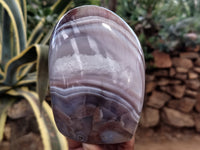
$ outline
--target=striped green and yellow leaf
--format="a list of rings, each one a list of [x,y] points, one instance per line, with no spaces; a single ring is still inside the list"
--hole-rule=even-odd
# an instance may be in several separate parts
[[[6,97],[1,97],[0,100],[0,143],[3,139],[4,129],[6,121],[7,115],[7,111],[9,107],[13,104],[14,100],[15,99],[8,98],[8,96],[4,96]]]
[[[12,96],[21,96],[25,98],[29,103],[34,113],[39,127],[42,139],[43,144],[44,146],[44,150],[56,150],[54,149],[63,150],[67,150],[67,143],[65,138],[57,129],[54,121],[53,116],[52,110],[51,110],[49,105],[44,101],[44,102],[42,105],[42,111],[40,111],[40,104],[39,102],[37,93],[33,91],[31,91],[26,88],[18,88],[20,89],[8,91],[10,92],[7,93]]]
[[[67,143],[65,137],[62,135],[60,133],[56,127],[53,116],[51,108],[44,99],[48,88],[48,46],[46,45],[48,42],[54,26],[58,20],[67,10],[73,6],[73,0],[58,0],[54,5],[50,7],[50,15],[57,14],[58,17],[52,25],[52,28],[48,31],[44,32],[44,28],[47,22],[47,18],[43,17],[38,23],[36,27],[32,29],[32,33],[27,40],[27,0],[0,0],[0,142],[3,138],[3,134],[7,116],[7,109],[14,103],[16,99],[19,100],[19,98],[25,98],[29,103],[34,112],[40,131],[44,147],[45,150],[67,150]],[[35,89],[35,91],[28,90],[30,89]]]

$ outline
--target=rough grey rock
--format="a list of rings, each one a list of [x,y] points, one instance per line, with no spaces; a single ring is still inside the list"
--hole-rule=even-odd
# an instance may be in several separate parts
[[[159,122],[160,117],[159,114],[159,110],[147,107],[143,110],[140,121],[140,124],[144,127],[151,127],[156,126]]]
[[[43,148],[43,147],[40,136],[37,135],[33,133],[29,133],[25,135],[18,138],[11,143],[11,150],[13,149],[14,150],[42,150]]]
[[[13,119],[18,119],[26,116],[31,114],[32,112],[32,110],[29,104],[26,100],[23,99],[13,105],[8,110],[8,116]]]
[[[154,90],[152,94],[149,98],[149,102],[148,100],[147,105],[158,109],[164,106],[165,103],[169,100],[170,100],[171,96],[163,92],[155,91]]]
[[[167,124],[177,127],[194,127],[195,123],[193,118],[192,116],[178,111],[170,108],[166,108],[166,107],[163,109],[162,118]]]

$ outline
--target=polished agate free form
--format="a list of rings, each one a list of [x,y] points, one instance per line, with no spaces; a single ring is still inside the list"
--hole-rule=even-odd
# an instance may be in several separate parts
[[[49,75],[50,91],[54,116],[57,127],[62,134],[77,141],[88,143],[103,144],[120,143],[128,141],[135,133],[139,121],[143,103],[145,79],[144,62],[144,58],[142,49],[137,37],[130,27],[118,16],[114,13],[102,7],[94,6],[81,6],[71,10],[64,15],[56,25],[51,37],[49,55]]]

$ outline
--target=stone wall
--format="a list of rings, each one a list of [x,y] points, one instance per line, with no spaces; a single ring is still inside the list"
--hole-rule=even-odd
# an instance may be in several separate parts
[[[153,69],[150,73],[146,73],[146,90],[144,106],[140,123],[144,127],[156,127],[162,125],[167,125],[178,128],[188,127],[191,128],[196,129],[196,131],[200,132],[200,54],[195,51],[175,52],[167,53],[156,51],[153,52],[154,60],[154,64],[157,69]]]

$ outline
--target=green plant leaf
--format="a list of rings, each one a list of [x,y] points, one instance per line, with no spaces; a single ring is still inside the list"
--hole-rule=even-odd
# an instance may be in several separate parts
[[[50,39],[51,36],[54,28],[50,29],[46,35],[45,35],[40,43],[43,44],[47,44]]]
[[[2,55],[1,60],[2,66],[4,67],[7,61],[14,55],[16,55],[16,53],[11,51],[11,21],[9,17],[7,12],[6,11],[3,13],[3,17],[2,19],[3,23],[2,28],[2,50],[3,50],[1,54]],[[7,28],[7,30],[4,29]]]
[[[48,46],[42,45],[38,45],[36,44],[31,46],[25,50],[18,56],[17,56],[10,60],[6,66],[5,71],[6,75],[4,80],[4,84],[7,85],[12,85],[17,84],[18,80],[21,85],[25,80],[22,79],[26,77],[26,76],[35,61],[36,61],[37,65],[37,89],[41,103],[44,98],[45,97],[48,85]],[[19,70],[25,65],[28,64],[26,68],[25,67],[19,76]],[[30,82],[30,83],[34,80],[32,79],[28,81],[27,80],[26,83]]]
[[[25,22],[25,26],[27,23],[27,8],[26,4],[27,6],[26,0],[18,0],[19,3],[22,11],[23,17]]]
[[[69,10],[71,6],[72,8],[73,4],[74,6],[73,1],[70,1],[63,9],[63,10],[59,12],[59,15],[57,21],[59,21],[62,16],[68,11],[66,10]],[[52,11],[55,12],[55,11],[56,10]],[[56,8],[55,7],[55,9],[56,9]]]
[[[72,8],[73,2],[74,1],[69,1],[71,2],[67,5],[66,6],[60,13],[58,17],[57,18],[57,19],[54,23],[54,25],[57,23],[64,14],[64,13],[68,12],[66,11],[70,9],[71,6]],[[53,28],[49,30],[49,31],[44,37],[41,42],[41,44],[47,44],[49,40],[54,29],[54,27],[51,27]]]
[[[27,45],[27,46],[35,43],[47,44],[48,40],[49,41],[51,34],[53,30],[53,28],[49,30],[45,36],[44,35],[43,28],[44,30],[45,22],[45,18],[44,16],[34,29],[28,40]],[[71,6],[72,8],[73,2],[72,0],[71,1],[67,0],[59,0],[51,7],[50,11],[51,9],[50,15],[52,15],[56,13],[60,15],[58,16],[56,21],[54,21],[53,26],[57,23],[57,22],[64,14]]]
[[[48,104],[44,101],[43,105],[42,106],[42,111],[40,111],[40,106],[41,106],[38,99],[38,95],[35,92],[31,91],[30,91],[26,88],[20,88],[22,89],[12,90],[7,93],[13,96],[23,96],[29,103],[35,115],[39,128],[41,134],[42,140],[44,146],[44,150],[55,150],[53,149],[62,150],[67,150],[67,145],[65,141],[64,143],[64,137],[60,135],[59,131],[56,129],[55,122],[52,123],[52,111],[49,111]],[[57,144],[58,143],[60,144]]]
[[[74,1],[70,0],[57,0],[57,2],[51,7],[52,13],[52,14],[56,14],[54,13],[59,14],[66,8],[66,6],[70,7],[67,5],[72,5],[72,2]]]
[[[2,34],[2,44],[1,46],[3,50],[1,54],[1,61],[4,67],[8,60],[14,56],[19,54],[25,47],[26,43],[26,31],[25,24],[21,9],[19,5],[18,1],[8,0],[0,0],[0,4],[3,8],[4,14]]]
[[[5,86],[1,85],[0,88],[0,94],[6,93],[7,91],[11,89],[11,86]]]
[[[73,1],[70,1],[68,5],[66,5],[66,7],[62,10],[57,18],[57,19],[54,24],[55,25],[60,19],[67,11],[68,10],[69,10],[71,6],[72,8],[73,2]],[[49,31],[45,36],[41,42],[41,44],[47,44],[47,43],[49,40],[54,29],[54,27],[51,27],[53,28],[49,30]]]
[[[45,18],[42,18],[41,20],[34,29],[28,40],[27,45],[27,46],[35,43],[39,43],[39,42],[41,39],[43,35],[43,30],[44,26]]]
[[[37,87],[36,87],[38,95],[41,103],[44,99],[46,95],[48,87],[48,51],[49,47],[48,46],[40,45],[35,46],[37,47],[37,52],[38,56],[37,63]]]
[[[56,133],[56,137],[59,138],[56,140],[60,141],[58,143],[60,144],[60,148],[63,150],[67,150],[68,148],[66,137],[63,136],[58,130],[54,120],[53,113],[51,107],[45,102],[47,101],[44,101],[43,106],[43,107],[45,111],[48,116],[47,118],[46,116],[46,120],[48,118],[51,123],[52,127],[51,127],[54,132]]]
[[[5,71],[5,76],[6,74],[4,81],[5,84],[8,85],[12,85],[16,84],[16,82],[20,79],[18,78],[23,78],[17,76],[18,72],[22,66],[23,67],[26,64],[36,61],[37,57],[37,53],[36,46],[34,45],[26,49],[17,56],[12,59],[6,64]]]
[[[29,103],[31,107],[32,108],[36,118],[38,124],[42,139],[44,147],[45,150],[51,150],[51,144],[49,132],[48,133],[47,127],[45,123],[43,115],[40,112],[39,102],[35,93],[34,95],[33,92],[30,92],[26,89],[18,89],[18,91],[12,90],[7,93],[13,96],[23,96]]]
[[[7,115],[7,111],[9,107],[13,104],[14,100],[10,98],[1,96],[0,101],[0,143],[3,139],[4,129],[6,121]]]
[[[3,31],[3,20],[4,10],[2,6],[0,4],[0,23],[1,21],[0,26],[0,68],[2,65],[2,42],[3,36],[2,38],[3,33],[2,35]]]
[[[17,86],[22,86],[32,84],[38,82],[36,81],[37,79],[37,73],[35,72],[31,73],[28,73],[26,77],[21,80],[17,83]]]
[[[25,49],[26,41],[26,32],[25,23],[21,9],[19,4],[18,1],[8,0],[0,0],[0,3],[8,13],[10,18],[11,18],[11,20],[14,30],[16,38],[16,42],[18,46],[17,47],[19,51],[18,52],[18,53],[23,50]]]
[[[0,82],[1,84],[1,80],[5,77],[3,76],[5,75],[1,68],[0,66]]]

